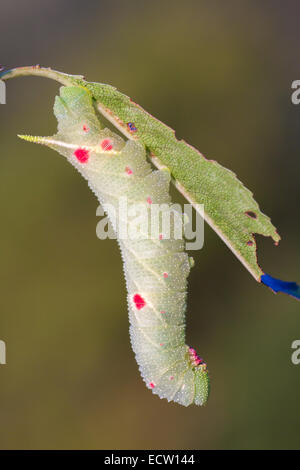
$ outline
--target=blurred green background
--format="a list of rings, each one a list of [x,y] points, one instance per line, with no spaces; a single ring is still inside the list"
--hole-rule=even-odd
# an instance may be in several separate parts
[[[202,449],[300,448],[300,367],[291,363],[291,342],[300,338],[299,304],[293,299],[272,292],[256,283],[218,237],[206,225],[204,250],[193,253],[196,263],[189,279],[187,339],[208,362],[212,386],[210,400],[205,408],[184,408],[153,396],[141,380],[129,341],[125,286],[119,252],[115,241],[101,241],[96,238],[97,202],[84,180],[54,151],[17,140],[16,134],[52,135],[57,127],[51,108],[58,89],[57,83],[33,77],[7,82],[7,104],[0,106],[1,131],[0,180],[1,243],[0,294],[0,338],[7,343],[7,365],[0,366],[0,448]],[[3,0],[0,7],[0,62],[7,66],[40,64],[116,86],[161,120],[176,129],[176,135],[194,145],[207,156],[234,170],[242,181],[253,191],[263,211],[271,216],[283,239],[277,249],[270,240],[258,238],[260,263],[266,272],[287,280],[300,280],[299,233],[299,145],[300,107],[291,104],[291,81],[299,79],[300,3],[295,1],[143,1]],[[175,201],[183,200],[173,191]]]

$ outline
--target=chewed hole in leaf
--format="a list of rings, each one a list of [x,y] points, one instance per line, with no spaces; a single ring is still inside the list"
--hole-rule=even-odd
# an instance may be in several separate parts
[[[255,213],[252,211],[248,211],[244,213],[249,217],[253,219],[256,219],[257,217],[256,213]]]

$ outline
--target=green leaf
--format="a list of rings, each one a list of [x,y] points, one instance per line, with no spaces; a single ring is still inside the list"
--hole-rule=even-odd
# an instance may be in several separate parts
[[[153,163],[159,168],[166,166],[170,171],[177,188],[197,210],[197,204],[204,204],[205,219],[253,276],[259,282],[263,272],[257,263],[255,233],[272,237],[275,243],[279,242],[280,238],[269,217],[262,213],[252,194],[237,178],[235,174],[214,161],[206,159],[199,151],[182,140],[178,141],[173,130],[149,114],[127,96],[121,93],[112,86],[104,84],[87,82],[83,77],[65,74],[47,69],[36,67],[25,67],[1,73],[0,77],[4,80],[15,76],[28,75],[38,75],[52,78],[65,85],[77,85],[89,90],[99,111],[118,129],[128,138],[138,140],[151,152]]]

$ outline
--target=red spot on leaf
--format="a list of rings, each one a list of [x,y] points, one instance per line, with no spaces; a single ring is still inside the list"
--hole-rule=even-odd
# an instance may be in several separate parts
[[[147,199],[147,202],[148,204],[152,204],[152,200],[149,196]]]
[[[252,211],[248,211],[244,213],[249,217],[253,219],[256,219],[257,217],[256,213]]]
[[[170,376],[170,378],[168,379],[173,380],[174,378],[174,376]]]
[[[89,151],[83,148],[79,148],[75,150],[74,155],[80,163],[86,163],[88,161],[89,157]]]
[[[101,146],[104,151],[110,151],[114,148],[113,147],[112,143],[110,139],[105,139],[101,142]]]
[[[149,384],[152,389],[155,388],[155,384],[153,382],[149,382],[151,383]]]
[[[145,300],[138,294],[135,294],[133,298],[133,300],[137,309],[139,310],[143,308],[146,304]]]
[[[166,272],[164,272],[163,275],[164,278],[168,278],[168,273]]]
[[[83,130],[84,132],[88,132],[89,130],[89,129],[84,123],[83,128]]]
[[[162,240],[163,239],[163,235],[161,233],[159,236],[159,240]]]

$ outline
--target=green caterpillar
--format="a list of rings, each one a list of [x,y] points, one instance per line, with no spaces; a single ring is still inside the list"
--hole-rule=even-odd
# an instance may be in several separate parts
[[[127,287],[131,342],[141,374],[148,388],[160,397],[187,406],[191,404],[202,405],[207,401],[209,390],[209,378],[206,364],[197,354],[195,350],[185,345],[185,316],[187,277],[190,270],[188,255],[184,251],[184,240],[177,240],[173,237],[166,238],[162,231],[156,239],[152,239],[150,227],[141,239],[118,238],[123,260]],[[113,216],[121,198],[127,197],[128,211],[137,204],[144,206],[145,211],[149,212],[153,204],[164,204],[167,212],[171,210],[169,191],[170,175],[168,171],[162,170],[152,171],[150,164],[146,160],[146,151],[140,143],[133,141],[124,142],[119,136],[107,129],[102,129],[95,113],[90,93],[80,87],[62,87],[55,101],[54,112],[58,121],[58,133],[52,137],[41,137],[19,136],[27,140],[47,145],[66,157],[71,164],[75,166],[85,179],[105,209],[118,237],[119,228]],[[126,228],[130,231],[130,220]]]

